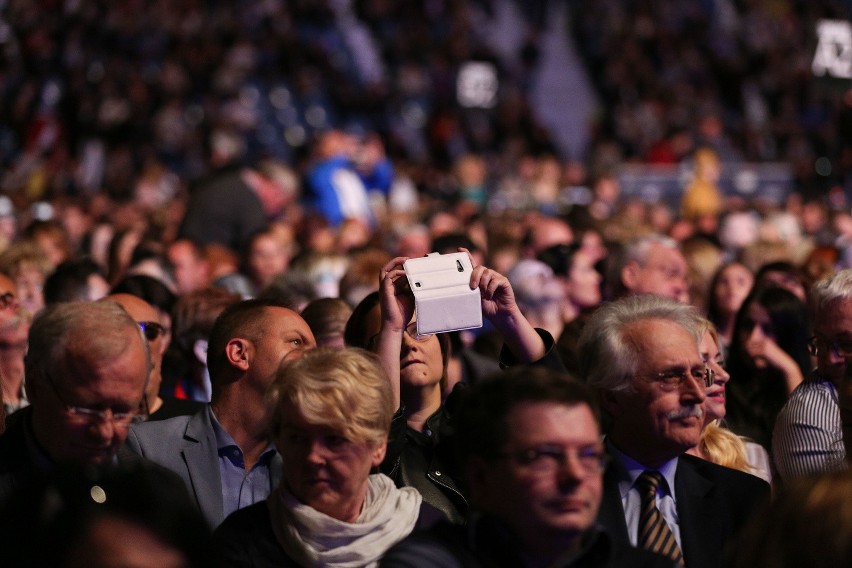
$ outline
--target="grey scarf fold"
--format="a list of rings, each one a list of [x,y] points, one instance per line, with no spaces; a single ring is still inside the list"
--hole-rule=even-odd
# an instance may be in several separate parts
[[[409,487],[398,489],[390,478],[381,474],[369,475],[367,493],[361,513],[355,523],[348,523],[335,519],[301,503],[281,483],[268,499],[271,520],[276,538],[287,554],[304,567],[322,566],[342,568],[375,567],[383,554],[392,546],[411,533],[418,519],[422,496],[414,489]]]

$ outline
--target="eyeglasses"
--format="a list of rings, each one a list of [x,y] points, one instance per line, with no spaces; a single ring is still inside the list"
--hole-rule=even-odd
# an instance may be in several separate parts
[[[852,357],[852,340],[846,339],[840,340],[836,339],[831,341],[828,341],[817,336],[813,336],[808,341],[808,350],[812,355],[817,356],[828,351],[836,356],[845,358]]]
[[[110,421],[114,427],[124,429],[129,428],[132,424],[144,421],[147,415],[147,406],[143,396],[143,401],[140,405],[140,411],[132,412],[116,412],[111,409],[102,410],[79,406],[75,406],[67,404],[59,392],[51,376],[47,374],[47,380],[66,413],[71,419],[80,423],[92,424]]]
[[[410,337],[416,341],[420,342],[425,341],[435,334],[418,334],[417,329],[417,322],[415,321],[410,323],[405,329],[405,333]]]
[[[653,263],[646,263],[640,266],[643,268],[659,272],[665,280],[670,281],[676,280],[681,281],[687,279],[687,274],[685,270],[679,266]]]
[[[165,328],[161,324],[151,321],[139,321],[138,324],[142,330],[144,335],[148,341],[154,341],[161,335],[165,335]]]
[[[701,367],[695,367],[686,371],[668,370],[646,377],[647,379],[660,385],[663,390],[668,391],[672,391],[682,386],[690,378],[706,387],[712,386],[715,376],[715,371],[706,366]]]
[[[417,342],[423,342],[434,336],[436,334],[417,334],[417,322],[415,321],[408,324],[403,332]],[[375,334],[368,339],[367,346],[368,350],[374,350],[378,342],[379,334]]]
[[[15,293],[11,292],[6,292],[0,296],[0,309],[5,309],[16,306],[18,302]]]
[[[569,459],[577,463],[584,474],[588,476],[603,473],[609,458],[602,448],[598,447],[585,448],[578,450],[569,450],[561,446],[548,444],[515,452],[501,454],[497,456],[512,461],[518,466],[538,475],[552,474],[568,465]]]

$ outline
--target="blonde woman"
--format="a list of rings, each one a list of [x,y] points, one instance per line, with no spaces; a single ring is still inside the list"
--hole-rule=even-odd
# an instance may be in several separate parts
[[[226,566],[333,567],[375,566],[386,550],[417,528],[423,528],[443,517],[438,511],[424,504],[421,495],[413,488],[397,489],[390,477],[369,473],[381,463],[385,455],[389,427],[395,410],[390,384],[375,355],[359,349],[319,348],[282,367],[268,393],[268,407],[270,435],[283,459],[282,480],[266,500],[236,511],[217,529],[214,536]]]
[[[725,371],[716,330],[710,321],[703,318],[700,322],[702,333],[699,350],[707,368],[708,385],[706,389],[705,414],[705,426],[698,445],[687,453],[692,454],[712,462],[758,476],[771,483],[771,472],[768,453],[762,446],[737,435],[720,424],[726,413],[725,400],[725,387],[731,376]]]

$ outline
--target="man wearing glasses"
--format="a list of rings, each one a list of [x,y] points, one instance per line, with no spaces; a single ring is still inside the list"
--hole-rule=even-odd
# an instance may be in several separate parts
[[[678,565],[690,568],[721,566],[724,547],[732,539],[761,502],[769,498],[769,485],[759,478],[684,454],[698,443],[702,431],[707,373],[698,349],[697,314],[693,308],[667,298],[649,295],[632,296],[604,305],[592,315],[579,340],[581,376],[600,393],[601,405],[610,421],[605,445],[612,460],[604,477],[604,495],[598,520],[615,538],[668,556]]]
[[[100,464],[114,462],[132,423],[140,417],[144,389],[151,365],[148,349],[139,326],[119,305],[111,302],[70,302],[47,307],[37,315],[30,328],[25,366],[30,406],[17,413],[0,441],[0,503],[27,483],[48,475],[60,464]]]
[[[597,406],[590,391],[567,375],[540,368],[517,368],[473,386],[458,411],[458,449],[464,466],[473,512],[466,526],[441,524],[426,532],[412,535],[389,551],[380,564],[384,567],[436,567],[446,568],[486,566],[595,566],[606,567],[671,566],[671,560],[616,542],[595,524],[603,489],[603,474],[607,458],[600,436]]]
[[[846,468],[846,452],[844,447],[838,396],[847,367],[847,359],[852,356],[852,269],[846,269],[818,281],[811,287],[810,296],[815,335],[809,341],[809,350],[816,359],[816,370],[793,391],[776,419],[772,442],[772,454],[778,478],[782,483],[801,476]]]

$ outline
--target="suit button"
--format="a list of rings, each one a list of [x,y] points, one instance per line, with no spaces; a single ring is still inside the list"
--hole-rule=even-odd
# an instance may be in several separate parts
[[[436,470],[435,472],[434,470],[434,475],[437,477],[439,477],[443,474],[438,470]]]

